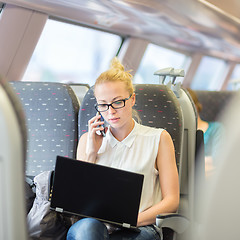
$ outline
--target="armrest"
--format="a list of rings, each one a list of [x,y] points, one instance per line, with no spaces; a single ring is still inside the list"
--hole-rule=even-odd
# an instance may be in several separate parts
[[[187,228],[189,224],[189,220],[185,217],[179,214],[173,213],[169,213],[167,214],[163,214],[157,215],[156,220],[156,224],[159,228],[166,227],[171,229],[179,234],[184,232]]]

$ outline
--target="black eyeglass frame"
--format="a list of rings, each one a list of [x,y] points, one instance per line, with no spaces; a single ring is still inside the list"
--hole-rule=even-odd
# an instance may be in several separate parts
[[[96,103],[95,105],[95,109],[99,112],[104,112],[108,111],[110,106],[114,109],[120,109],[124,107],[125,107],[125,102],[131,98],[132,97],[132,93],[128,98],[122,99],[117,100],[113,102],[110,104],[100,104]],[[115,103],[116,102],[120,102],[118,101],[123,101],[124,105],[123,103],[123,106],[119,107],[114,107],[111,105]],[[98,108],[99,105],[103,105],[107,106],[107,109],[103,111],[100,111]]]

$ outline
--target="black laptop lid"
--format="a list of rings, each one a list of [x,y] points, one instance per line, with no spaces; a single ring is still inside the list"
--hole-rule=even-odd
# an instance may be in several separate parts
[[[51,203],[51,209],[63,212],[74,214],[81,216],[92,217],[107,222],[129,227],[128,225],[136,227],[143,181],[143,175],[113,168],[103,166],[96,164],[71,159],[59,156],[57,156],[54,178],[53,189]]]

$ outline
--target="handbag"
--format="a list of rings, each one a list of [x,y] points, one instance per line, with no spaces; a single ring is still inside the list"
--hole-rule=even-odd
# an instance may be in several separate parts
[[[54,211],[50,210],[50,200],[49,202],[50,190],[52,185],[53,171],[46,171],[39,174],[34,178],[34,183],[36,187],[36,196],[33,203],[32,207],[29,212],[27,216],[27,221],[29,236],[32,239],[53,240],[51,239],[60,240],[66,239],[66,235],[68,230],[68,228],[65,223],[64,216],[61,214]]]

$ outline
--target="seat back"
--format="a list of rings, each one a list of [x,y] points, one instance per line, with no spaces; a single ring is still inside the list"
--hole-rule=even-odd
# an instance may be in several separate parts
[[[29,176],[35,176],[41,172],[46,171],[53,170],[55,166],[56,156],[58,155],[67,156],[71,158],[75,158],[78,134],[77,119],[79,108],[79,104],[76,96],[72,89],[69,85],[59,83],[29,82],[10,82],[20,98],[25,111],[28,134],[28,140],[26,164],[26,174]]]
[[[141,120],[142,124],[147,126],[166,129],[172,137],[175,149],[176,160],[178,168],[180,168],[183,138],[183,120],[181,107],[174,94],[167,86],[154,84],[150,85],[144,84],[135,84],[136,99],[136,103],[134,107],[137,111]]]
[[[183,124],[182,113],[179,103],[176,98],[172,91],[168,89],[165,85],[145,84],[137,84],[133,87],[135,87],[136,98],[136,102],[134,108],[137,112],[141,120],[142,124],[147,126],[166,129],[170,134],[174,142],[176,159],[178,168],[180,168],[182,145]],[[96,102],[93,91],[92,87],[86,94],[82,102],[81,107],[79,113],[79,137],[88,130],[88,120],[92,117],[96,115],[96,111],[94,105]]]
[[[79,84],[81,83],[77,84],[77,83],[75,84],[70,84],[71,87],[75,93],[79,100],[80,103],[80,105],[87,91],[89,90],[90,86],[87,84]]]
[[[194,213],[193,209],[194,201],[194,194],[195,172],[195,165],[196,143],[197,119],[196,111],[194,104],[189,95],[185,89],[181,88],[178,99],[180,103],[183,112],[184,124],[183,156],[183,160],[182,164],[183,164],[181,191],[182,203],[181,201],[180,212],[190,219],[194,219]],[[184,197],[186,201],[183,201]]]
[[[202,111],[200,112],[200,116],[203,120],[208,121],[215,121],[221,119],[222,112],[226,110],[225,107],[227,104],[232,98],[236,93],[235,91],[205,91],[195,90],[196,93],[199,101],[202,105]]]
[[[197,130],[197,114],[195,106],[187,90],[181,88],[179,83],[177,84],[172,84],[168,83],[169,87],[171,87],[177,97],[178,100],[182,109],[183,115],[184,128],[183,145],[182,161],[181,184],[180,195],[181,193],[180,200],[179,213],[183,215],[189,219],[191,224],[195,217],[194,205],[195,203],[196,190],[195,188],[196,176],[196,146],[197,134],[196,136]],[[186,239],[189,234],[190,234],[188,230],[178,237],[178,239]]]
[[[27,240],[26,212],[24,184],[25,176],[24,178],[25,167],[26,145],[27,142],[26,137],[26,129],[23,109],[19,100],[9,84],[0,78],[0,130],[1,134],[0,141],[0,239],[6,239],[10,240],[19,239]]]

